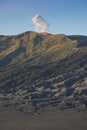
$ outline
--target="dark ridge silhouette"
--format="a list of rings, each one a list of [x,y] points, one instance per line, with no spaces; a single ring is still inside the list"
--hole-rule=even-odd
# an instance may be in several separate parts
[[[87,36],[74,35],[70,36],[67,37],[70,38],[72,40],[77,40],[78,44],[77,47],[87,47]]]

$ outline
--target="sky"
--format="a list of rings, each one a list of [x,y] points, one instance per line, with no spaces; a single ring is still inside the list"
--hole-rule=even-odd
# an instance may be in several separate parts
[[[0,35],[14,35],[19,34],[26,31],[44,31],[48,31],[49,33],[56,34],[76,35],[86,35],[87,37],[87,0],[0,0]],[[44,24],[45,26],[45,30],[44,29]],[[39,20],[40,22],[40,23],[38,22]],[[37,19],[38,18],[40,19]]]

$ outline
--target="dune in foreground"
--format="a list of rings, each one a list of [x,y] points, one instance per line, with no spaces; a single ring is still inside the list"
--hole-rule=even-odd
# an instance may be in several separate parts
[[[69,111],[65,111],[47,110],[38,114],[39,115],[36,115],[32,113],[26,113],[18,111],[13,109],[5,108],[0,108],[0,130],[86,130],[87,128],[87,112],[83,112]]]

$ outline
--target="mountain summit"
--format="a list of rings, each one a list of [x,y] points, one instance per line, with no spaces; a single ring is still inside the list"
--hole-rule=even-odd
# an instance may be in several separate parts
[[[13,107],[20,110],[29,112],[30,111],[36,111],[44,107],[48,107],[50,106],[55,107],[59,109],[66,109],[70,108],[85,109],[87,106],[87,36],[81,36],[77,35],[67,36],[63,34],[58,34],[54,35],[47,33],[40,33],[28,31],[28,32],[13,36],[0,36],[0,100],[1,100],[0,104],[9,107]]]

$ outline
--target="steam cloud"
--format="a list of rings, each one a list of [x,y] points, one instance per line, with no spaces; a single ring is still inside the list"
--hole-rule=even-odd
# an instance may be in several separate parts
[[[48,31],[49,25],[48,21],[47,23],[46,21],[40,14],[36,14],[32,19],[32,21],[35,25],[36,29],[36,31],[40,32],[44,32]]]

